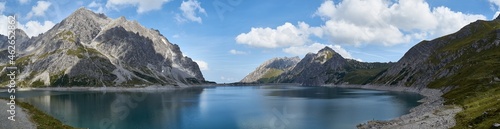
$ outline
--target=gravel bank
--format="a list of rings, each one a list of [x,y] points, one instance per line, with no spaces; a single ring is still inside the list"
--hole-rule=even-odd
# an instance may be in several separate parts
[[[9,108],[8,104],[7,106],[8,101],[1,99],[0,100],[0,129],[35,129],[36,127],[34,123],[30,120],[30,116],[27,114],[26,113],[25,109],[22,109],[20,106],[16,105],[15,120],[16,121],[12,121],[7,118],[11,115],[7,111]]]
[[[444,100],[441,96],[445,91],[438,90],[434,89],[423,88],[403,87],[381,86],[369,85],[323,85],[330,87],[356,88],[369,89],[391,91],[411,92],[418,93],[426,97],[421,100],[422,104],[410,110],[410,113],[388,121],[373,120],[366,123],[361,124],[357,126],[360,129],[387,129],[391,128],[406,129],[420,129],[425,128],[442,129],[446,129],[454,126],[456,121],[455,122],[454,116],[459,112],[463,110],[457,106],[447,105],[443,105]]]

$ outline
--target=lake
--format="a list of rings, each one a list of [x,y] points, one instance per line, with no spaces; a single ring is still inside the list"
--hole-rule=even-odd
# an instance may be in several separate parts
[[[371,120],[388,120],[408,113],[410,109],[421,104],[417,101],[424,97],[414,93],[381,91],[360,89],[334,88],[325,87],[269,86],[241,86],[237,87],[223,87],[193,88],[178,90],[155,92],[108,92],[86,91],[26,91],[17,93],[16,98],[29,103],[60,120],[64,123],[75,127],[95,129],[239,129],[343,129],[356,128],[356,125]],[[4,97],[9,94],[0,93],[0,96]]]

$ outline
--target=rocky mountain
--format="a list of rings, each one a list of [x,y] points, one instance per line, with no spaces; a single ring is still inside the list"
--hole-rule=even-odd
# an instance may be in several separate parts
[[[8,50],[8,46],[10,46],[10,44],[8,42],[8,36],[0,35],[0,66],[2,66],[7,64],[9,60],[8,58],[9,54]],[[14,31],[15,35],[16,49],[18,50],[20,49],[18,44],[26,44],[25,42],[29,40],[30,39],[25,32],[19,29],[17,29]]]
[[[458,75],[463,74],[470,75],[474,73],[474,75],[486,75],[479,78],[491,79],[498,76],[500,72],[499,69],[490,69],[486,71],[475,71],[493,62],[483,62],[495,58],[498,51],[500,43],[499,37],[500,33],[498,29],[500,20],[498,19],[492,21],[485,21],[479,20],[468,25],[455,33],[448,35],[429,41],[422,41],[413,47],[393,66],[380,76],[375,79],[373,83],[378,84],[411,86],[424,87],[428,86],[433,87],[438,87],[444,85],[453,86],[457,83],[445,82],[439,80],[450,80],[457,79]],[[463,69],[468,69],[471,71],[465,72]],[[478,78],[473,78],[473,80],[478,79]]]
[[[273,81],[285,71],[288,71],[294,68],[296,64],[300,61],[300,57],[293,57],[291,58],[285,57],[283,58],[274,58],[267,61],[262,64],[240,81],[240,82],[247,83],[268,83]]]
[[[262,70],[262,67],[265,67],[277,59],[272,59],[267,61],[240,82],[251,82],[244,79],[251,78],[254,80],[266,80],[264,81],[255,81],[253,82],[265,83],[297,83],[310,86],[326,84],[365,84],[371,80],[382,71],[387,69],[392,63],[366,63],[350,59],[346,59],[329,47],[325,47],[315,54],[313,53],[309,53],[302,59],[295,64],[286,66],[292,66],[285,69],[277,70],[270,70],[266,69]],[[255,75],[267,75],[265,76],[253,76]]]
[[[16,65],[19,69],[19,81],[21,86],[115,86],[149,85],[155,84],[164,85],[180,85],[204,83],[205,80],[196,63],[188,57],[184,56],[177,45],[171,43],[157,30],[146,28],[135,21],[130,21],[122,17],[115,19],[109,18],[103,14],[97,14],[84,8],[80,8],[65,19],[46,32],[35,37],[30,38],[26,41],[18,44],[18,48],[19,58],[16,59]]]
[[[371,84],[376,84],[400,86],[407,86],[421,88],[425,87],[432,88],[438,88],[448,92],[443,95],[446,99],[446,104],[460,105],[465,109],[456,116],[457,124],[454,128],[493,128],[492,125],[499,122],[500,104],[500,67],[500,17],[490,21],[478,20],[466,26],[454,33],[429,41],[422,41],[413,47],[396,63],[375,79]]]

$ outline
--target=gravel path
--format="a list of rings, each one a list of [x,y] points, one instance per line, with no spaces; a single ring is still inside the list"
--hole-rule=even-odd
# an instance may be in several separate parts
[[[16,105],[16,108],[15,121],[12,121],[7,118],[10,116],[10,113],[6,111],[9,109],[9,106],[7,105],[8,101],[1,99],[0,100],[0,129],[35,129],[36,127],[34,123],[30,120],[29,115],[27,115],[25,109],[22,109],[20,106]]]

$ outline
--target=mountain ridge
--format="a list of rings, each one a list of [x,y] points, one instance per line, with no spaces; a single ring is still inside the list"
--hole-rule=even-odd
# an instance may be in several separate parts
[[[307,86],[316,86],[320,85],[333,83],[334,84],[365,84],[375,76],[392,64],[393,63],[371,63],[361,62],[354,60],[350,59],[346,59],[332,49],[328,47],[324,47],[316,53],[310,53],[306,54],[304,58],[300,59],[300,61],[296,62],[293,67],[280,71],[279,70],[279,74],[275,74],[274,78],[265,82],[259,81],[247,81],[245,80],[239,81],[245,83],[296,83]],[[253,73],[259,71],[261,67],[266,65],[268,61],[269,62],[274,60],[274,58],[267,61],[257,68]],[[249,74],[246,78],[252,74]],[[258,78],[253,80],[259,80]]]
[[[103,14],[97,14],[83,7],[78,9],[46,32],[31,38],[27,41],[19,44],[19,57],[16,61],[16,66],[20,67],[20,85],[26,87],[65,86],[123,86],[146,85],[166,85],[183,86],[194,84],[206,83],[198,65],[190,58],[183,55],[178,45],[170,43],[158,30],[148,29],[134,21],[129,21],[122,17],[115,19],[109,18]]]

